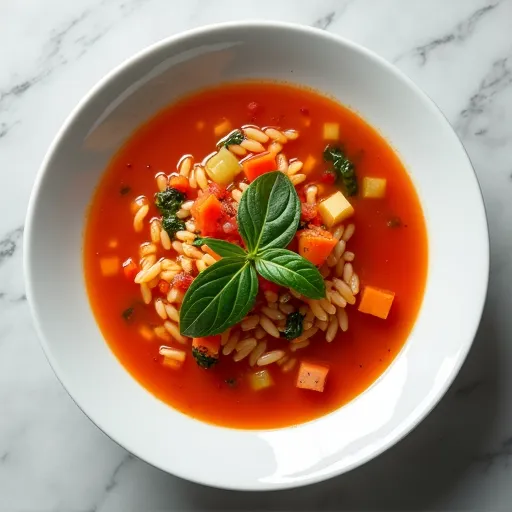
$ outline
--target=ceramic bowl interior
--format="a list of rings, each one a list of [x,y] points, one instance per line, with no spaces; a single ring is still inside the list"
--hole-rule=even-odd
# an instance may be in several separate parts
[[[322,480],[360,465],[390,447],[428,414],[450,385],[470,348],[484,305],[488,275],[488,236],[484,209],[479,187],[466,153],[446,120],[433,104],[417,87],[385,61],[349,42],[314,29],[274,23],[241,23],[208,27],[165,40],[129,60],[101,81],[72,113],[54,141],[41,168],[32,194],[25,233],[27,292],[42,343],[55,372],[76,403],[110,437],[148,463],[189,480],[231,489],[274,489],[297,486]],[[354,401],[329,415],[297,427],[266,431],[233,430],[205,424],[172,409],[141,387],[118,362],[101,335],[90,308],[85,287],[82,260],[83,234],[88,204],[108,161],[128,136],[145,120],[184,94],[218,83],[251,78],[283,80],[316,88],[354,109],[391,143],[406,166],[419,193],[427,225],[429,249],[428,279],[423,304],[414,328],[403,350],[380,379]]]

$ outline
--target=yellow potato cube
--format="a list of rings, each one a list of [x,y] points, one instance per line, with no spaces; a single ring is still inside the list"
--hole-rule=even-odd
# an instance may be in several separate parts
[[[324,123],[323,130],[323,136],[324,140],[338,140],[339,138],[339,125],[338,123],[326,122],[328,123]]]
[[[385,197],[387,180],[383,178],[378,178],[367,177],[363,178],[362,193],[363,198],[381,198]]]
[[[223,147],[213,156],[206,163],[205,169],[210,178],[215,182],[221,185],[229,185],[234,179],[237,174],[241,172],[242,168],[237,158],[227,149]]]
[[[340,191],[338,191],[320,203],[318,209],[324,223],[328,227],[330,227],[341,222],[354,214],[354,208],[348,201]]]
[[[270,387],[274,384],[273,380],[268,370],[263,370],[256,372],[250,376],[250,384],[252,388],[256,391]]]

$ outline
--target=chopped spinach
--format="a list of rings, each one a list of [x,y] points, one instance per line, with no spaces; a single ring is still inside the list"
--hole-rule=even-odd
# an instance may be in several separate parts
[[[338,179],[341,179],[348,195],[351,196],[356,195],[358,191],[358,184],[353,163],[348,159],[340,147],[338,146],[327,145],[323,153],[323,157],[325,161],[333,163],[333,166],[338,175]]]
[[[402,222],[400,218],[401,217],[396,216],[395,217],[391,217],[387,222],[387,227],[392,228],[397,228],[402,227]]]
[[[155,194],[155,205],[162,215],[162,226],[172,239],[176,232],[185,229],[185,222],[179,219],[176,215],[186,197],[184,193],[172,187],[167,187],[169,188]]]
[[[205,347],[192,347],[192,354],[198,365],[199,366],[205,369],[208,369],[215,365],[219,361],[218,355],[211,355]]]
[[[243,132],[240,130],[236,130],[232,132],[227,136],[219,142],[218,147],[226,147],[230,145],[238,145],[242,143],[245,137],[244,136]]]
[[[128,185],[122,185],[120,189],[120,193],[122,196],[127,194],[131,191],[131,187],[127,186]]]
[[[304,316],[299,312],[294,312],[287,315],[286,325],[285,329],[281,335],[288,340],[292,340],[298,337],[302,334],[303,330],[303,322]]]
[[[123,319],[127,322],[131,321],[132,318],[134,313],[134,309],[133,307],[129,307],[123,311],[121,315]]]

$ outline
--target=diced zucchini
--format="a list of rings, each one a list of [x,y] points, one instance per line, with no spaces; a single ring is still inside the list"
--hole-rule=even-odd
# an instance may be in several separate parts
[[[320,203],[318,207],[318,211],[320,214],[324,223],[328,228],[340,222],[353,215],[354,209],[352,206],[340,191],[338,191]]]
[[[207,173],[212,180],[218,184],[226,186],[232,182],[237,174],[241,172],[242,168],[237,158],[227,149],[223,147],[213,156],[207,161],[205,168]]]
[[[111,257],[105,257],[100,259],[100,265],[101,271],[104,276],[111,276],[115,275],[119,272],[120,268],[120,260],[116,255]]]
[[[339,124],[337,123],[329,122],[325,122],[323,128],[323,136],[324,140],[338,140],[339,138]]]
[[[274,384],[273,380],[268,370],[265,369],[254,373],[250,375],[250,384],[253,390],[258,391],[270,387]]]
[[[231,123],[229,120],[225,119],[222,121],[214,127],[214,133],[215,137],[221,137],[225,135],[231,131],[232,127]]]
[[[364,198],[381,198],[385,197],[387,180],[383,178],[364,177],[363,179],[362,194]]]

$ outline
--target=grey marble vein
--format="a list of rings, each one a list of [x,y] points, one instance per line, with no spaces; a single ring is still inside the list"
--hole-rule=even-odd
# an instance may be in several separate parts
[[[418,46],[409,52],[395,59],[395,62],[398,62],[405,57],[411,57],[417,59],[420,65],[423,66],[427,63],[428,59],[432,52],[441,47],[453,42],[463,42],[471,36],[479,22],[489,13],[498,7],[500,0],[478,9],[467,18],[461,22],[457,23],[453,30],[446,34],[435,38],[427,43]]]
[[[462,136],[466,135],[471,124],[479,115],[483,114],[487,106],[493,99],[497,95],[512,85],[512,47],[510,54],[493,62],[491,66],[480,83],[478,89],[470,98],[468,103],[460,113],[455,125],[458,132]],[[484,134],[480,130],[480,135]]]
[[[512,0],[386,0],[344,0],[231,2],[227,0],[176,2],[161,0],[5,0],[0,3],[0,171],[3,215],[0,219],[0,511],[62,512],[130,512],[142,510],[300,510],[444,512],[448,510],[510,512],[512,453],[512,294],[511,226],[512,222]],[[56,130],[77,100],[101,75],[133,53],[165,37],[204,23],[261,18],[303,23],[352,39],[389,59],[399,55],[396,63],[440,105],[462,136],[479,177],[488,208],[493,253],[489,302],[477,340],[451,390],[425,421],[387,453],[351,473],[316,486],[279,493],[246,494],[207,489],[164,474],[128,454],[99,431],[72,402],[54,376],[39,345],[25,299],[22,266],[22,224],[36,170]]]
[[[20,226],[6,234],[0,241],[0,265],[4,264],[4,261],[12,257],[18,249],[18,245],[22,238],[24,227]]]

